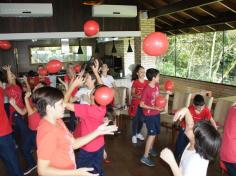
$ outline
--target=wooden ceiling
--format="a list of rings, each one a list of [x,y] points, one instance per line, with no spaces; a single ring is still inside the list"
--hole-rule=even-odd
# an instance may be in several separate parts
[[[156,18],[156,31],[161,31],[170,34],[192,33],[205,32],[224,30],[236,29],[236,0],[139,0],[127,1],[123,0],[123,4],[134,4],[138,5],[139,10],[148,11],[148,18]],[[104,0],[103,4],[122,4],[122,1],[117,2],[108,0]]]

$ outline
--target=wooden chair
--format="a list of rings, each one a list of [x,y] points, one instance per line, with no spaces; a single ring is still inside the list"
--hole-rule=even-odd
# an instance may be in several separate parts
[[[172,144],[174,144],[176,133],[176,129],[177,131],[178,127],[174,122],[173,124],[173,120],[174,112],[175,112],[180,109],[184,107],[188,107],[190,105],[191,99],[191,93],[177,92],[175,92],[174,95],[173,101],[172,108],[170,113],[162,113],[161,116],[161,126],[172,131]]]
[[[233,102],[222,99],[219,98],[216,103],[214,111],[213,117],[216,122],[218,126],[218,130],[222,137],[223,133],[224,127],[224,122],[227,115],[229,108],[235,103]]]
[[[126,87],[115,87],[114,90],[115,90],[114,101],[114,105],[113,109],[115,118],[116,125],[117,125],[119,129],[123,128],[123,119],[120,117],[123,115],[128,115],[127,106],[127,100],[128,102],[127,97],[128,99],[127,95],[128,91]]]

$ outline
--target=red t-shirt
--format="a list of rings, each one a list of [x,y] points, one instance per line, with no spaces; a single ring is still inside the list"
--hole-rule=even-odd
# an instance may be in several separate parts
[[[31,130],[36,131],[37,131],[37,129],[39,125],[41,118],[40,114],[36,111],[37,112],[35,112],[32,114],[28,116],[28,125]]]
[[[221,160],[231,163],[236,163],[236,105],[230,108],[227,115],[224,126],[224,132],[222,140],[221,148],[220,152],[220,156]]]
[[[18,85],[14,84],[15,85],[7,85],[5,91],[8,98],[8,99],[12,98],[15,99],[16,104],[18,107],[23,109],[24,107],[25,109],[25,106],[23,102],[22,95],[22,90]],[[12,121],[12,116],[13,112],[17,111],[10,105],[10,121]]]
[[[188,108],[193,118],[194,122],[195,123],[196,123],[202,120],[210,120],[212,117],[210,110],[205,106],[203,110],[199,113],[196,112],[195,109],[194,105],[190,105]],[[181,122],[181,126],[182,128],[186,128],[186,124],[185,120],[182,120]]]
[[[143,92],[141,99],[141,101],[143,101],[145,105],[150,106],[155,106],[156,98],[160,93],[159,92],[159,84],[156,84],[154,88],[150,87],[149,83],[144,89]],[[148,109],[143,108],[143,112],[145,116],[149,116],[158,115],[160,112],[158,110],[154,110]]]
[[[74,140],[72,134],[69,132],[64,123],[61,119],[58,119],[55,125],[44,119],[42,119],[39,124],[37,134],[37,155],[38,159],[46,160],[50,160],[49,166],[52,167],[59,169],[64,169],[68,170],[72,169],[76,169],[75,157],[73,147],[73,142]]]
[[[133,89],[134,87],[135,91],[135,95],[141,96],[145,87],[147,86],[148,82],[147,80],[144,80],[144,82],[140,82],[139,80],[134,80],[132,86]],[[129,110],[129,115],[131,116],[135,116],[137,111],[137,107],[138,107],[140,103],[140,99],[136,97],[132,97],[131,104]]]
[[[33,81],[34,86],[36,86],[39,82],[43,82],[48,86],[50,86],[51,82],[49,78],[50,77],[43,76],[45,77],[41,77],[37,76],[33,78],[34,83]]]
[[[67,83],[69,83],[71,80],[69,76],[67,75],[64,76],[64,81]],[[74,97],[76,94],[79,88],[80,87],[76,87],[73,91],[71,95]]]
[[[3,90],[0,86],[0,136],[4,136],[10,134],[12,131],[12,129],[7,117],[7,115],[4,108],[4,95]]]
[[[77,137],[85,136],[86,135],[92,132],[98,128],[103,122],[104,117],[106,113],[106,108],[105,106],[101,106],[84,104],[75,104],[74,106],[75,112],[75,116],[80,118],[80,127],[79,134],[73,134]],[[104,147],[104,136],[103,135],[99,136],[81,148],[89,152],[94,152],[101,148],[103,145]]]

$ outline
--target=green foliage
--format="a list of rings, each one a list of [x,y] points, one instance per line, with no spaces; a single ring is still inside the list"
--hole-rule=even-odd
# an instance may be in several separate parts
[[[169,48],[166,54],[160,58],[161,60],[160,65],[160,70],[162,74],[180,77],[199,80],[228,84],[232,85],[236,85],[236,42],[236,30],[232,30],[223,32],[222,31],[214,32],[203,33],[182,35],[170,36],[169,39]]]

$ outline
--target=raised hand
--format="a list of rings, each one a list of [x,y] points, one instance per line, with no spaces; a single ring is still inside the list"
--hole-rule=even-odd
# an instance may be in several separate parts
[[[1,68],[6,71],[11,71],[11,65],[5,65]]]
[[[105,123],[104,123],[97,128],[97,132],[98,131],[100,135],[113,135],[115,131],[119,130],[117,129],[119,128],[115,125],[110,125],[108,126],[109,121]]]
[[[31,92],[26,92],[25,94],[25,98],[27,98],[27,99],[31,96]]]
[[[160,156],[160,158],[166,162],[166,163],[171,164],[175,162],[176,162],[175,158],[172,151],[170,149],[166,148],[165,148],[161,151]]]
[[[173,121],[176,122],[178,120],[180,120],[181,121],[185,116],[188,112],[189,111],[188,108],[185,107],[179,110],[175,113]]]

